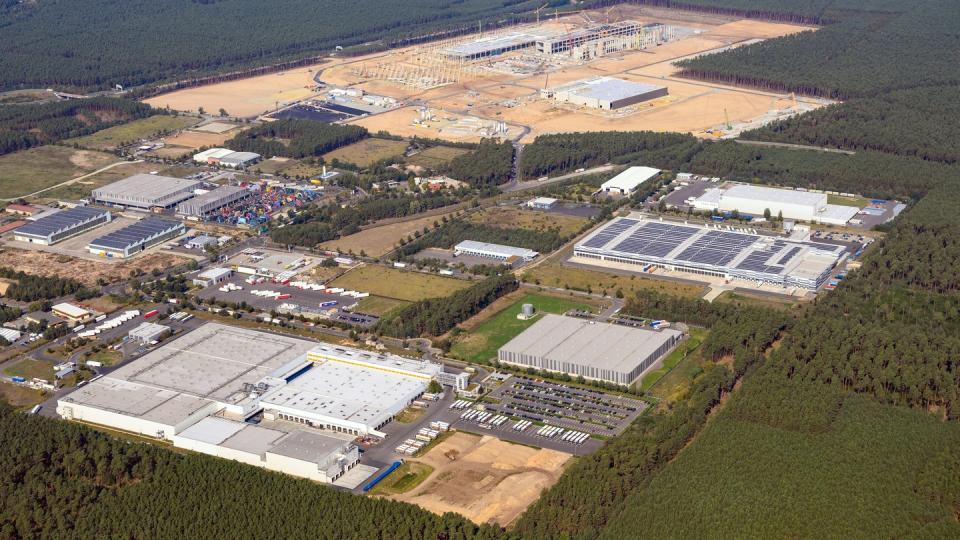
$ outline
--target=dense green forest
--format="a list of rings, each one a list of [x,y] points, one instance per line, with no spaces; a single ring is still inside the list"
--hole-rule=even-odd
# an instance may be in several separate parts
[[[457,191],[428,192],[414,195],[393,192],[365,199],[354,205],[344,207],[336,203],[310,208],[296,215],[290,223],[283,227],[275,227],[271,229],[270,236],[273,241],[282,244],[313,247],[322,242],[358,232],[361,226],[382,219],[402,217],[460,203],[469,192],[465,189]]]
[[[167,113],[163,110],[155,109],[146,104],[123,99],[109,98],[93,98],[84,100],[71,100],[38,104],[25,104],[0,106],[0,155],[89,134],[118,124],[153,115]]]
[[[454,514],[438,516],[407,504],[351,495],[308,481],[234,462],[195,454],[174,453],[165,448],[110,437],[83,426],[15,412],[0,403],[0,536],[7,538],[301,538],[306,539],[437,538],[444,533],[450,539],[495,538],[496,529],[477,526]]]
[[[443,169],[444,173],[458,180],[465,181],[475,187],[494,186],[505,183],[510,180],[513,165],[514,149],[510,141],[499,142],[485,139],[468,153],[456,157]]]
[[[281,156],[296,158],[311,156],[319,156],[334,149],[350,144],[366,137],[368,133],[365,128],[358,126],[333,124],[309,120],[287,119],[262,124],[241,132],[225,142],[225,146],[236,151],[245,151],[254,152],[266,157]]]
[[[377,322],[376,331],[394,337],[440,336],[461,322],[476,314],[502,296],[517,289],[519,285],[514,275],[508,272],[502,275],[491,276],[465,289],[459,290],[447,297],[426,299],[390,312]]]
[[[163,80],[178,79],[283,61],[314,57],[333,51],[335,47],[362,45],[364,50],[373,50],[446,31],[475,30],[480,20],[487,29],[511,21],[545,3],[538,0],[474,0],[469,2],[441,0],[388,0],[351,2],[299,0],[275,0],[267,10],[258,0],[169,0],[164,2],[95,0],[84,0],[82,9],[72,0],[51,0],[40,2],[1,2],[0,12],[0,89],[49,87],[91,89],[107,89],[118,83],[128,87]]]
[[[540,135],[532,143],[525,146],[521,160],[521,176],[526,179],[572,171],[578,168],[598,166],[610,162],[620,164],[641,164],[655,166],[666,169],[674,169],[689,161],[701,148],[701,143],[691,135],[642,131],[644,132],[616,132],[572,133]]]
[[[0,277],[17,281],[7,289],[5,296],[14,300],[29,302],[52,299],[85,291],[84,286],[79,282],[72,279],[53,276],[43,276],[30,274],[7,267],[0,267]]]

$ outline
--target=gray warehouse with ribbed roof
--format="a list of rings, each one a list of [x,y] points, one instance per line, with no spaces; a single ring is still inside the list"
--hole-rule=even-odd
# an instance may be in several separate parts
[[[147,174],[137,174],[124,179],[93,190],[92,197],[96,202],[112,205],[144,209],[148,209],[156,207],[165,208],[173,207],[178,203],[194,196],[193,190],[199,188],[203,185],[201,181]]]
[[[682,339],[684,333],[670,329],[656,330],[624,326],[550,314],[545,314],[537,322],[498,350],[498,360],[503,363],[557,372],[625,385],[632,383],[666,354]]]

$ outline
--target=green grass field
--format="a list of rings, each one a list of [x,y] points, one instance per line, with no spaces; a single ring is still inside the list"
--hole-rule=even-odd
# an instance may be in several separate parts
[[[31,359],[24,359],[4,369],[3,373],[8,376],[21,376],[27,379],[38,378],[52,381],[54,377],[54,373],[53,366],[49,363]]]
[[[858,196],[854,197],[847,197],[836,195],[828,195],[828,204],[844,206],[852,206],[860,208],[867,206],[869,202],[866,198]]]
[[[496,357],[498,349],[537,321],[539,317],[528,320],[517,319],[523,304],[531,302],[540,313],[562,313],[572,309],[577,309],[593,311],[592,307],[575,298],[564,298],[534,294],[527,294],[512,304],[464,335],[453,345],[451,352],[453,356],[477,363],[485,363]]]
[[[148,137],[157,136],[198,123],[197,118],[183,116],[155,115],[105,129],[89,135],[72,139],[66,140],[65,144],[71,145],[75,144],[85,148],[100,150],[113,150],[121,144],[135,142]]]
[[[684,341],[664,359],[662,367],[647,373],[641,381],[641,389],[646,392],[659,383],[665,388],[672,389],[681,382],[691,380],[693,372],[697,368],[699,355],[695,353],[708,334],[706,329],[695,327],[690,327],[690,337]],[[676,374],[670,380],[666,380],[669,374]],[[658,392],[655,397],[666,398]],[[685,365],[686,370],[679,367],[681,363]]]
[[[407,164],[429,168],[436,168],[444,165],[456,157],[469,152],[467,149],[443,146],[434,146],[424,150],[407,159]]]
[[[158,170],[158,164],[149,162],[131,163],[120,165],[88,177],[81,181],[51,189],[40,194],[36,199],[50,201],[85,198],[90,196],[92,190],[135,174],[157,171],[161,174],[167,174],[161,165]]]
[[[423,482],[434,470],[433,466],[423,463],[410,461],[406,461],[372,490],[374,494],[385,495],[391,495],[404,493],[413,489]]]
[[[560,287],[574,290],[598,292],[606,291],[611,295],[620,289],[627,298],[634,292],[641,290],[650,290],[687,297],[700,297],[705,290],[705,286],[652,278],[641,275],[629,275],[610,273],[599,270],[561,266],[555,258],[531,269],[522,271],[522,281],[550,287]],[[566,256],[561,252],[560,257]]]
[[[266,174],[274,174],[291,168],[301,163],[297,160],[292,158],[278,157],[273,157],[262,161],[253,166],[253,170]]]
[[[430,298],[445,297],[456,291],[471,286],[468,281],[378,266],[367,265],[359,267],[350,271],[331,282],[330,286],[360,291],[387,298],[412,302]]]
[[[355,309],[360,312],[378,316],[382,316],[394,309],[408,305],[409,302],[401,300],[376,296],[371,296],[361,299]]]
[[[624,502],[625,511],[604,532],[603,539],[629,538],[631,531],[643,530],[650,538],[700,538],[721,536],[729,538],[957,538],[960,534],[957,518],[960,469],[960,424],[944,422],[929,413],[877,403],[866,397],[851,395],[836,400],[830,408],[840,412],[820,417],[815,426],[801,424],[790,429],[774,427],[759,418],[743,417],[762,404],[736,408],[738,399],[745,397],[736,393],[724,411],[643,489],[636,491]],[[774,415],[799,417],[803,411],[781,410]]]
[[[323,157],[328,163],[335,159],[344,162],[352,163],[361,167],[366,167],[378,161],[403,155],[407,147],[407,142],[373,138],[367,138],[355,143],[342,147],[327,153]]]
[[[85,359],[84,361],[91,361],[98,362],[106,366],[112,365],[122,358],[121,352],[107,349],[98,352]]]
[[[96,170],[119,160],[115,156],[99,152],[73,149],[54,145],[48,145],[0,156],[0,198],[14,198],[24,196]]]

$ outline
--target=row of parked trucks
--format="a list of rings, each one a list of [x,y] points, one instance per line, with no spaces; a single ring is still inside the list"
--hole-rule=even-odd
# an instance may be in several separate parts
[[[555,438],[561,441],[568,442],[575,444],[581,444],[588,440],[590,436],[589,434],[548,425],[543,425],[536,433],[536,435],[553,439]]]
[[[106,315],[102,315],[96,318],[94,322],[101,322],[97,326],[87,329],[85,325],[80,325],[74,328],[74,332],[78,333],[78,337],[84,338],[93,337],[105,330],[116,328],[126,322],[140,315],[140,310],[128,310],[116,317],[105,322]],[[143,316],[148,319],[149,312]],[[155,312],[158,310],[151,310]]]

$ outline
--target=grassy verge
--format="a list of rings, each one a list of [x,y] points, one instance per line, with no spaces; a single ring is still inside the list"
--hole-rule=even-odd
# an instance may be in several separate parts
[[[414,302],[428,298],[446,297],[459,290],[470,286],[470,282],[457,279],[379,266],[365,265],[352,270],[331,282],[330,286],[367,292],[374,295],[392,299]]]
[[[99,150],[112,150],[123,144],[132,143],[148,137],[156,136],[183,128],[197,123],[197,118],[183,116],[155,115],[105,129],[86,136],[76,138],[65,141],[66,144]]]
[[[413,489],[422,483],[435,469],[431,466],[424,463],[412,461],[406,461],[373,489],[372,493],[376,495],[394,495],[404,493]]]
[[[13,407],[23,409],[28,409],[42,402],[46,397],[44,393],[38,390],[18,385],[6,383],[0,383],[0,399]]]
[[[408,305],[409,302],[401,300],[376,296],[371,296],[363,298],[359,301],[355,310],[359,312],[378,316],[382,316],[395,309]]]
[[[3,373],[8,376],[19,376],[24,377],[28,380],[33,378],[37,378],[52,381],[54,377],[54,373],[53,366],[49,363],[31,359],[24,359],[9,367],[4,369]]]
[[[656,385],[683,362],[689,359],[688,364],[696,364],[696,360],[697,355],[695,353],[709,332],[705,329],[696,327],[690,327],[690,337],[682,343],[664,359],[662,367],[647,373],[643,378],[641,384],[641,388],[645,393]],[[686,374],[690,370],[682,370]]]
[[[545,286],[598,293],[605,291],[609,295],[614,295],[619,289],[627,297],[640,290],[649,290],[691,298],[701,296],[705,290],[704,286],[634,275],[624,275],[573,267],[562,267],[555,259],[523,272],[522,279],[526,282]]]
[[[498,349],[538,320],[540,316],[527,320],[521,320],[516,317],[521,311],[523,304],[531,303],[539,313],[562,313],[572,309],[592,311],[591,306],[577,298],[566,298],[534,294],[527,294],[465,335],[460,337],[450,351],[454,357],[477,363],[487,363],[496,356]]]

